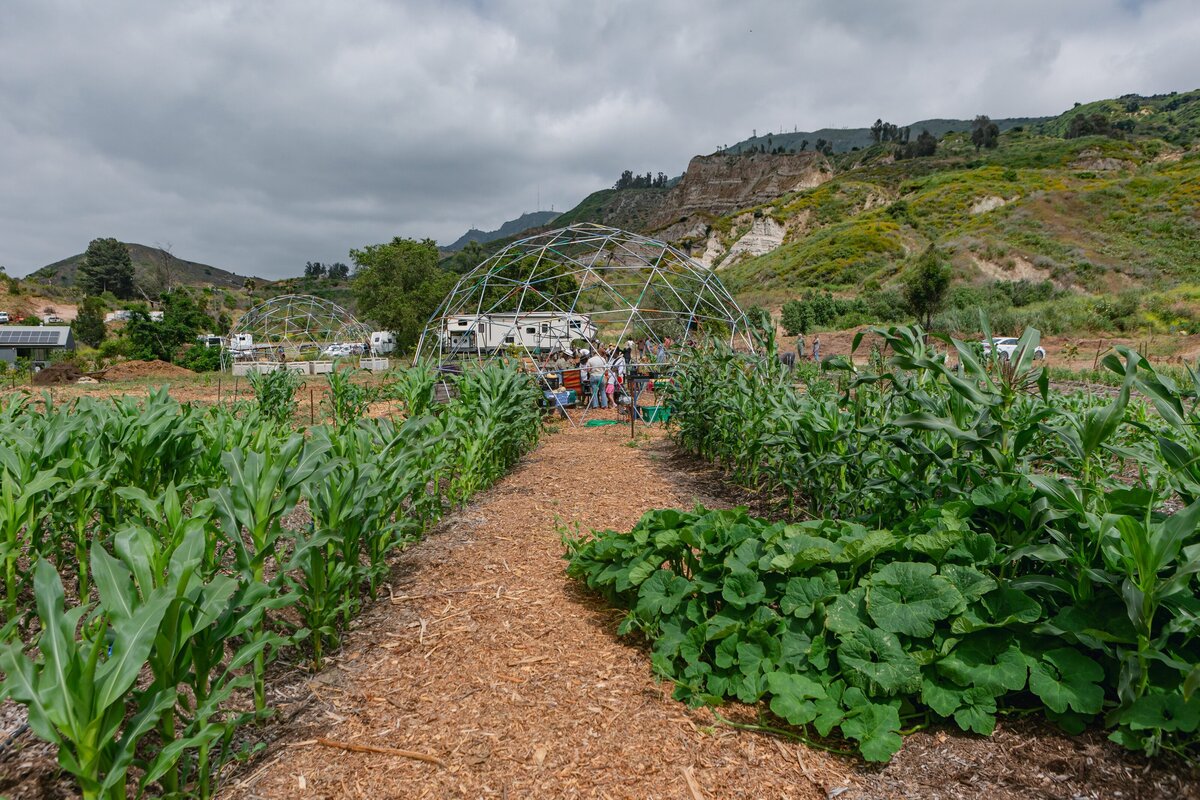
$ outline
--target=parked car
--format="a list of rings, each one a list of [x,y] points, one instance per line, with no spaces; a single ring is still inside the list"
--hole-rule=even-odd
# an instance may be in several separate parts
[[[0,324],[6,324],[10,322],[9,312],[5,311],[0,311]]]
[[[59,324],[65,324],[66,320],[56,314],[50,314],[43,317],[43,323],[48,325]]]
[[[1020,340],[1013,337],[994,338],[990,341],[985,340],[981,342],[985,356],[992,355],[993,343],[997,357],[1004,361],[1010,360],[1016,351]],[[1034,349],[1034,359],[1037,360],[1046,358],[1046,352],[1043,347],[1039,346]]]
[[[322,350],[322,356],[329,358],[336,358],[349,357],[351,354],[351,345],[336,343],[328,346]]]

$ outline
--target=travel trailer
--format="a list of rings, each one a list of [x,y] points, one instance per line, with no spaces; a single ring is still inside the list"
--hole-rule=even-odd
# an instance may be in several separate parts
[[[516,346],[533,353],[540,353],[569,349],[573,340],[593,340],[597,332],[596,327],[588,315],[565,312],[525,312],[521,313],[499,313],[480,315],[452,315],[443,319],[441,336],[444,349],[451,353],[490,353]]]
[[[389,331],[376,331],[371,333],[370,342],[370,350],[373,355],[386,355],[392,353],[395,348],[395,339],[393,333]]]

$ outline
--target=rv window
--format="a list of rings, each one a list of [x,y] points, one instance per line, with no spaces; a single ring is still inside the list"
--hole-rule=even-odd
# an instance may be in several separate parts
[[[535,334],[536,332],[536,328],[532,326],[528,326],[525,328],[525,332],[529,334]]]
[[[550,331],[550,327],[549,323],[541,323],[541,334],[548,334]]]
[[[461,320],[461,319],[457,321],[457,325],[460,327],[467,327],[469,323],[468,322],[467,320]]]
[[[504,343],[507,344],[513,344],[514,342],[514,337],[512,336],[506,336],[504,339]]]
[[[570,328],[582,328],[582,323],[578,320],[570,320]]]

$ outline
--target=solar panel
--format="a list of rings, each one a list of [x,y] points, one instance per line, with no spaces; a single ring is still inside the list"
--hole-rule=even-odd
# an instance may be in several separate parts
[[[0,328],[0,346],[50,346],[59,344],[62,333],[58,330],[26,329],[6,329]]]

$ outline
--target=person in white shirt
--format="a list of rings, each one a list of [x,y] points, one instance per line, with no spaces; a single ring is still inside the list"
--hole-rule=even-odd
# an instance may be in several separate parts
[[[603,355],[597,352],[588,358],[587,364],[591,393],[590,408],[607,407],[607,398],[604,384],[607,362]]]

